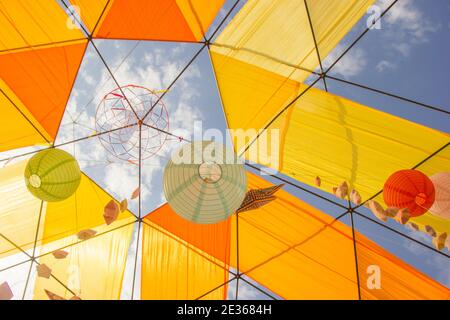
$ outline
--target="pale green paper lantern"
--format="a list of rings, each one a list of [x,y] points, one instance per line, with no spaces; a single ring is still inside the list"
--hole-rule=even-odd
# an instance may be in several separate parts
[[[75,158],[70,154],[62,150],[52,148],[39,152],[29,159],[24,173],[26,185],[28,189],[34,196],[43,201],[54,202],[65,200],[75,193],[81,181],[81,172],[78,164]]]
[[[247,178],[243,163],[235,154],[232,149],[228,149],[224,146],[210,141],[200,141],[185,145],[178,150],[167,164],[164,171],[164,194],[171,208],[180,216],[195,223],[208,224],[217,223],[226,219],[238,209],[245,197],[247,189]],[[214,156],[209,158],[211,151]]]

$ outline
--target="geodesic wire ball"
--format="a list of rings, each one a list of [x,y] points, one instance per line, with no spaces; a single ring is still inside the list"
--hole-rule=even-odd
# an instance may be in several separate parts
[[[65,200],[75,193],[81,181],[81,172],[78,164],[75,158],[70,154],[62,150],[52,148],[39,152],[29,159],[25,169],[24,175],[27,188],[34,196],[41,200],[49,202],[55,202]]]
[[[98,137],[103,147],[112,155],[119,159],[137,164],[139,161],[139,157],[146,159],[156,154],[162,147],[167,139],[167,134],[163,132],[169,132],[169,117],[165,106],[157,92],[151,90],[141,86],[133,85],[128,85],[116,89],[106,94],[97,107],[95,122],[96,120],[96,133],[102,133]],[[139,134],[139,127],[137,124],[145,117]],[[141,134],[141,142],[139,140]]]

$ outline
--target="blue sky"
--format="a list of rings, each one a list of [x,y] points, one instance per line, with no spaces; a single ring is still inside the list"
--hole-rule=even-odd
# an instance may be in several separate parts
[[[450,3],[446,0],[400,0],[381,22],[381,29],[369,31],[365,36],[331,71],[331,75],[450,110],[450,93],[448,89],[450,64]],[[182,44],[170,42],[95,40],[96,44],[121,85],[135,84],[156,90],[164,90],[200,48],[200,44]],[[163,99],[170,117],[170,131],[185,136],[193,131],[192,124],[198,120],[202,121],[203,129],[214,128],[225,131],[226,125],[208,53],[205,48]],[[61,143],[95,133],[95,110],[103,95],[116,87],[94,49],[89,46],[79,72],[56,143]],[[138,186],[138,173],[137,166],[116,159],[106,152],[97,139],[93,138],[63,147],[68,151],[76,154],[83,171],[118,199],[126,198]],[[360,217],[355,217],[355,227],[362,233],[402,259],[443,284],[450,288],[450,263],[449,259]],[[411,104],[328,79],[327,83],[329,91],[372,107],[433,128],[450,133],[449,117]],[[152,211],[166,201],[162,192],[162,171],[171,151],[181,145],[174,139],[167,142],[164,149],[157,156],[144,160],[142,180],[142,215]],[[336,218],[343,210],[307,193],[286,185],[285,190]],[[340,54],[366,27],[366,15],[323,62],[328,67]],[[255,289],[241,281],[239,298],[268,298]],[[389,226],[431,245],[430,238],[413,232],[395,223],[389,222]],[[210,30],[214,29],[235,1],[227,1]],[[123,298],[128,298],[132,271],[129,267],[125,276]],[[235,283],[231,283],[228,298],[234,298]],[[301,186],[330,198],[331,196],[307,186]],[[134,256],[136,247],[134,242],[130,247],[130,258]],[[381,0],[376,3],[382,7],[392,2]],[[130,208],[137,214],[137,203],[131,203]],[[351,219],[347,216],[341,220],[349,225]],[[241,1],[234,13],[246,2]],[[278,184],[278,180],[267,178]],[[362,208],[364,214],[371,215]]]

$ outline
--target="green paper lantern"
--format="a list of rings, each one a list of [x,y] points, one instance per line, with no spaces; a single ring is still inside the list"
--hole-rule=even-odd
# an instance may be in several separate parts
[[[194,223],[207,224],[217,223],[226,219],[238,209],[245,197],[247,189],[247,178],[242,160],[237,157],[232,149],[210,141],[198,141],[183,146],[176,152],[166,166],[164,172],[164,194],[171,208],[180,216]]]
[[[81,180],[81,172],[78,164],[75,158],[70,154],[62,150],[52,148],[41,151],[34,155],[28,162],[24,173],[26,185],[29,191],[36,197],[41,200],[51,202],[61,201],[71,196],[77,189]]]

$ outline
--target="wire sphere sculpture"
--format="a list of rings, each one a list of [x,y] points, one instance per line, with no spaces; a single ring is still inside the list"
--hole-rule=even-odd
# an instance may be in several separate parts
[[[139,164],[139,157],[143,160],[151,157],[158,153],[168,138],[165,132],[169,132],[169,118],[167,110],[159,95],[154,91],[141,86],[133,85],[127,85],[113,90],[105,95],[97,107],[95,119],[97,132],[102,133],[98,137],[103,147],[111,154],[117,158],[136,164]],[[147,115],[144,122],[140,121]]]

